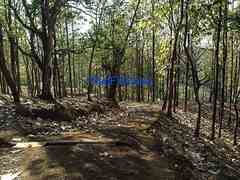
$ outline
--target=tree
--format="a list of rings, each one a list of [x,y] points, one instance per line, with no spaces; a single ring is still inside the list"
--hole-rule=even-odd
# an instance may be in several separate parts
[[[136,5],[134,9],[133,15],[130,21],[130,25],[128,27],[126,32],[126,36],[124,37],[122,42],[116,42],[115,36],[118,36],[116,29],[117,29],[115,22],[115,17],[114,13],[115,12],[111,13],[112,22],[111,26],[112,36],[111,44],[112,48],[112,63],[110,64],[105,64],[104,67],[106,69],[109,71],[110,71],[110,77],[113,77],[112,82],[109,89],[108,98],[115,102],[116,102],[117,82],[116,76],[117,77],[119,77],[120,73],[120,69],[122,64],[124,64],[124,58],[126,51],[127,46],[128,44],[128,40],[134,25],[136,16],[137,16],[137,12],[140,6],[141,0],[138,0]]]
[[[156,72],[155,63],[155,26],[153,26],[152,31],[152,74],[153,78],[152,76],[153,81],[152,92],[152,101],[155,102],[155,81],[156,83],[155,78],[156,80],[155,75],[155,70]],[[154,16],[155,10],[155,1],[153,0],[151,0],[152,8],[152,17],[154,21],[155,18],[155,14]]]
[[[173,27],[175,27],[174,32],[174,38],[173,42],[172,53],[170,61],[169,79],[169,84],[168,88],[169,90],[168,94],[168,98],[167,115],[172,116],[173,99],[174,91],[174,77],[175,65],[177,58],[177,47],[179,39],[179,35],[182,28],[182,24],[184,16],[184,0],[181,0],[180,3],[180,17],[178,18],[178,22],[175,23],[177,24],[173,24]],[[170,2],[171,9],[173,8],[173,4]],[[172,16],[171,19],[175,19],[173,17],[173,11],[171,15]],[[173,21],[172,23],[174,23]]]
[[[220,38],[222,27],[222,5],[220,2],[218,5],[218,20],[216,30],[216,40],[215,57],[215,69],[214,86],[214,93],[213,106],[212,123],[212,129],[211,140],[214,140],[215,138],[215,128],[216,120],[217,108],[218,90],[219,84],[218,80],[219,76],[219,60]]]
[[[225,0],[224,5],[224,14],[223,19],[224,17],[223,24],[223,51],[222,74],[222,79],[221,96],[220,114],[219,119],[220,124],[219,131],[219,137],[221,137],[221,132],[223,124],[224,107],[225,97],[225,89],[226,69],[226,65],[228,57],[228,29],[227,25],[228,13],[228,0]]]
[[[3,32],[3,25],[4,24],[0,23],[0,69],[7,83],[11,90],[14,100],[14,101],[17,106],[20,102],[20,97],[19,92],[18,90],[16,81],[14,81],[12,74],[10,72],[7,67],[5,59],[4,51],[4,47]]]
[[[51,91],[52,85],[51,80],[52,82],[52,61],[54,46],[54,36],[55,26],[59,15],[62,9],[69,1],[59,0],[55,0],[53,3],[48,0],[38,1],[34,1],[29,4],[26,0],[22,0],[21,2],[24,8],[28,23],[20,17],[20,12],[16,9],[14,5],[10,4],[11,8],[13,11],[16,18],[22,26],[28,30],[32,36],[32,41],[31,48],[32,52],[31,56],[33,56],[41,71],[42,75],[42,92],[40,98],[48,100],[52,100],[53,96]],[[42,46],[42,53],[36,52],[35,47],[35,43],[39,38]],[[40,23],[40,28],[36,23],[36,22]]]
[[[106,0],[97,2],[97,4],[95,10],[95,17],[93,27],[94,32],[93,33],[91,37],[92,42],[92,47],[90,55],[89,65],[88,70],[88,75],[90,79],[92,75],[92,68],[94,56],[98,41],[98,38],[100,31],[101,26],[105,11]],[[88,100],[92,101],[91,100],[91,94],[93,85],[92,85],[90,81],[88,83]]]

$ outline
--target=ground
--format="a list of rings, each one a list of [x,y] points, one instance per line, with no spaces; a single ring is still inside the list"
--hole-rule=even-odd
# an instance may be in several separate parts
[[[207,113],[204,114],[202,126],[202,137],[198,139],[192,137],[195,121],[194,107],[186,114],[179,108],[172,118],[169,118],[162,112],[159,104],[144,104],[125,102],[120,104],[120,107],[113,107],[106,109],[101,113],[97,112],[93,112],[86,116],[84,115],[72,121],[63,121],[59,119],[54,120],[19,116],[12,105],[3,103],[1,107],[0,127],[2,139],[7,139],[7,142],[11,142],[18,145],[14,147],[4,148],[0,149],[0,175],[9,176],[13,179],[40,180],[48,179],[107,180],[155,180],[180,179],[184,180],[199,179],[236,180],[240,178],[239,146],[234,147],[227,137],[229,133],[226,129],[223,139],[212,142],[208,140],[207,130],[210,126]]]

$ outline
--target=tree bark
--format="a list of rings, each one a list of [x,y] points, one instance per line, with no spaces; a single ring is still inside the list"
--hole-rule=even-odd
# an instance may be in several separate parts
[[[172,116],[172,110],[173,102],[174,96],[173,98],[174,92],[174,77],[175,63],[177,59],[177,47],[179,38],[179,34],[182,27],[182,23],[184,15],[183,13],[184,9],[184,0],[181,0],[180,7],[181,5],[180,12],[181,12],[180,19],[177,26],[177,29],[175,30],[174,37],[173,49],[170,63],[171,63],[170,67],[169,82],[169,88],[168,101],[167,112],[168,116]]]
[[[152,101],[155,102],[155,92],[156,84],[155,86],[156,81],[155,74],[155,28],[153,25],[152,32],[152,79],[153,83],[152,88]],[[155,4],[154,0],[151,0],[152,6],[152,15],[153,21],[155,16],[155,14],[154,16],[155,10]]]
[[[219,121],[220,125],[219,130],[219,137],[221,137],[221,132],[223,124],[224,107],[225,95],[225,82],[226,66],[228,55],[228,31],[227,26],[228,8],[228,0],[225,0],[224,5],[224,16],[223,37],[223,56],[222,79],[221,99],[220,114]]]
[[[14,103],[17,105],[20,104],[20,99],[19,90],[18,92],[16,81],[15,82],[10,72],[7,68],[6,61],[5,63],[4,47],[3,36],[3,32],[2,28],[3,28],[2,24],[0,24],[0,69],[7,83],[10,88],[14,99]]]
[[[215,70],[214,87],[214,93],[213,106],[212,123],[212,127],[211,140],[214,140],[215,138],[215,128],[216,120],[217,108],[218,90],[219,85],[218,85],[219,67],[219,57],[220,39],[221,32],[222,18],[222,7],[220,3],[219,6],[219,12],[218,23],[216,35],[217,35],[216,45],[215,54]]]

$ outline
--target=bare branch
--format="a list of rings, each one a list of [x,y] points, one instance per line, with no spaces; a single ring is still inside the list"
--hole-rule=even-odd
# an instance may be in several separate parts
[[[22,0],[23,5],[25,9],[27,17],[29,18],[31,28],[33,28],[36,33],[41,34],[41,32],[36,26],[34,22],[33,16],[32,18],[30,11],[29,13],[29,8],[27,6],[26,0]]]
[[[79,11],[88,16],[92,18],[94,18],[94,16],[93,15],[97,15],[93,12],[90,13],[90,12],[88,12],[87,11],[82,9],[82,8],[79,7],[73,6],[69,4],[65,6],[76,10]],[[93,13],[91,14],[91,13]],[[94,14],[92,15],[92,14]]]
[[[11,5],[13,4],[9,4],[10,7],[13,11],[14,15],[21,25],[25,28],[39,35],[41,35],[41,33],[38,29],[34,28],[36,26],[32,26],[33,24],[32,25],[31,20],[30,21],[31,26],[30,24],[30,27],[27,23],[26,24],[22,18],[21,19],[16,8]],[[32,18],[28,17],[30,19]]]

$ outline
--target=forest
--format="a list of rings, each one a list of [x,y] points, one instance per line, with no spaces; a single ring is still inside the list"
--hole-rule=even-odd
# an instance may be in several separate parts
[[[58,179],[77,180],[240,180],[240,36],[240,0],[0,0],[0,180],[53,180]]]

